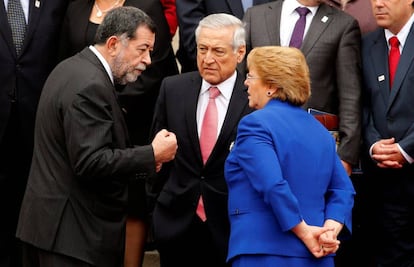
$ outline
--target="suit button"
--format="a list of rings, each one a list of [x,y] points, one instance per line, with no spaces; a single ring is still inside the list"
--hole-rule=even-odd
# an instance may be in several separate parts
[[[203,180],[206,178],[203,176],[200,177],[202,181]]]

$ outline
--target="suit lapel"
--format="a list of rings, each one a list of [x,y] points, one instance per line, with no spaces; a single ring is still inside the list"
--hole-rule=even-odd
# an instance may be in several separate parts
[[[13,43],[11,29],[8,22],[7,17],[6,9],[4,5],[4,0],[1,5],[0,12],[0,25],[5,25],[1,27],[0,28],[0,33],[6,41],[9,48],[13,55],[17,55],[16,54],[15,48]]]
[[[27,30],[24,41],[21,53],[22,55],[26,49],[32,38],[34,33],[38,27],[37,27],[42,9],[43,9],[45,4],[46,4],[47,0],[30,0],[29,3],[29,17]]]
[[[95,65],[98,70],[102,72],[102,73],[106,79],[101,81],[108,84],[108,88],[111,88],[115,99],[117,100],[118,106],[117,110],[113,110],[114,112],[116,111],[123,119],[124,115],[121,106],[119,102],[115,87],[112,82],[102,63],[94,53],[87,47],[86,47],[79,53],[83,56],[88,60],[94,65]],[[129,137],[129,133],[125,120],[122,120],[118,122],[121,123],[126,138],[125,143],[126,141],[127,146],[131,146],[131,142]]]
[[[212,152],[213,158],[216,151],[218,147],[219,151],[224,146],[226,146],[228,139],[238,124],[239,120],[241,117],[248,104],[248,100],[246,92],[246,88],[243,83],[244,79],[242,78],[240,73],[237,73],[237,77],[232,95],[229,104],[228,110],[225,117],[221,130],[216,143]]]
[[[309,28],[308,33],[312,34],[306,34],[301,49],[305,56],[307,55],[314,45],[318,40],[322,34],[334,18],[332,15],[332,7],[325,4],[321,4],[318,9],[312,20],[311,24]]]
[[[378,30],[377,35],[373,38],[373,42],[371,47],[369,47],[370,54],[369,59],[372,63],[376,77],[374,77],[377,81],[380,93],[381,93],[385,105],[388,102],[390,89],[389,87],[388,56],[388,48],[385,39],[383,30]]]
[[[412,25],[409,33],[406,40],[395,75],[393,85],[390,92],[390,96],[388,108],[391,106],[396,97],[406,76],[412,65],[414,58],[414,48],[412,45],[414,42],[414,34],[413,25]]]
[[[276,45],[280,45],[280,37],[279,33],[274,29],[280,29],[281,12],[282,8],[283,1],[277,1],[271,4],[264,14],[264,20],[265,24],[264,27],[266,27],[270,41],[270,43]],[[276,12],[273,10],[273,6],[275,8]]]
[[[193,146],[194,151],[196,151],[198,156],[198,160],[202,165],[202,159],[200,146],[197,127],[197,123],[196,116],[198,99],[201,88],[201,78],[197,71],[193,73],[195,74],[190,78],[188,85],[181,85],[189,88],[188,92],[188,98],[184,101],[188,101],[188,104],[186,104],[185,119],[186,127],[188,131],[188,135],[191,139],[191,143]]]

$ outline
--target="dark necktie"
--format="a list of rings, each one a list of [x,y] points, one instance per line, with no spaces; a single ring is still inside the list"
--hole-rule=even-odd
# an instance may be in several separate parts
[[[304,7],[299,7],[295,9],[298,14],[299,14],[299,18],[296,23],[293,31],[289,45],[291,47],[301,48],[300,47],[302,43],[306,22],[306,16],[310,11],[308,8]]]
[[[391,89],[393,82],[395,74],[398,64],[400,56],[399,45],[399,41],[397,37],[395,36],[394,36],[389,39],[390,46],[389,61],[389,68],[390,86]]]
[[[8,0],[7,11],[7,15],[8,21],[12,31],[12,36],[16,51],[17,54],[19,55],[22,47],[26,30],[26,25],[25,16],[21,4],[20,0]]]
[[[218,125],[218,114],[217,107],[215,102],[215,98],[221,94],[217,87],[211,87],[209,90],[209,101],[205,113],[202,124],[200,136],[200,147],[204,164],[205,164],[210,155],[213,148],[216,142],[217,137]],[[206,221],[206,218],[202,196],[200,196],[196,212],[202,221]]]

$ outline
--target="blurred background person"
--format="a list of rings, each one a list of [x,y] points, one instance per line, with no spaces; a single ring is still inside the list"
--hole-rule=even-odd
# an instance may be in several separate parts
[[[43,1],[21,0],[4,0],[0,6],[0,19],[1,23],[0,32],[0,80],[2,84],[0,88],[0,209],[2,213],[2,226],[0,230],[0,267],[17,267],[21,266],[20,244],[15,237],[17,221],[21,203],[25,188],[32,157],[35,116],[41,91],[47,77],[58,61],[57,54],[61,24],[68,1],[64,0]]]
[[[229,203],[228,207],[231,230],[228,260],[233,267],[246,266],[261,266],[265,267],[278,266],[290,267],[311,266],[334,267],[333,255],[339,247],[338,235],[344,226],[351,232],[353,199],[355,194],[352,183],[344,169],[336,152],[336,143],[327,129],[301,107],[311,95],[309,71],[306,61],[301,51],[295,48],[275,46],[266,46],[253,49],[247,57],[248,72],[245,83],[249,97],[249,107],[258,109],[240,120],[236,141],[225,163],[225,176],[229,192]]]
[[[367,211],[368,225],[366,229],[369,233],[368,241],[377,238],[377,242],[367,248],[364,253],[375,254],[378,267],[399,267],[414,266],[414,164],[414,129],[413,125],[414,109],[412,102],[414,98],[414,31],[413,27],[414,19],[414,0],[371,0],[372,10],[379,28],[363,37],[362,45],[363,79],[364,80],[363,93],[363,113],[364,155],[363,168],[365,191],[361,193],[369,203]]]
[[[117,92],[120,103],[123,109],[131,140],[136,145],[149,144],[149,133],[156,99],[158,95],[161,82],[164,77],[179,73],[171,41],[170,29],[165,16],[163,7],[159,0],[88,0],[75,0],[69,4],[66,14],[63,27],[60,52],[63,59],[80,51],[86,46],[93,44],[96,30],[108,11],[119,6],[133,6],[139,8],[148,14],[155,22],[157,29],[154,48],[151,54],[152,63],[138,78],[135,82],[124,85],[117,85]],[[131,208],[131,216],[128,221],[127,252],[137,252],[130,256],[126,255],[126,263],[131,262],[131,266],[135,266],[143,260],[144,247],[147,239],[147,212],[145,186],[145,180],[135,180],[130,186],[130,202],[134,204]]]
[[[80,266],[103,266],[111,267],[123,265],[125,241],[125,227],[127,214],[129,181],[154,175],[163,163],[173,159],[177,148],[175,135],[165,130],[158,132],[150,145],[138,146],[131,144],[122,111],[115,92],[115,81],[120,84],[134,82],[151,62],[150,53],[153,49],[155,40],[155,24],[142,10],[132,7],[118,7],[108,12],[97,30],[95,45],[86,47],[82,51],[62,62],[53,70],[46,82],[39,103],[35,128],[35,148],[27,186],[20,214],[17,235],[24,243],[23,259],[25,267]]]
[[[229,147],[235,137],[238,121],[249,112],[247,97],[243,83],[244,79],[236,69],[237,64],[241,62],[245,54],[245,32],[242,22],[232,15],[220,13],[207,16],[201,20],[196,30],[198,71],[165,78],[161,86],[160,95],[157,101],[153,127],[154,132],[164,128],[175,133],[179,147],[175,160],[169,164],[165,165],[151,185],[156,201],[153,215],[154,235],[162,267],[190,266],[205,267],[217,267],[226,266],[229,226],[227,211],[227,190],[223,171],[225,159],[229,152]]]
[[[371,11],[371,6],[370,1],[364,0],[323,0],[327,3],[348,13],[358,20],[362,35],[363,34],[370,32],[374,30],[378,27],[376,23],[375,19]]]
[[[227,13],[235,16],[240,19],[242,19],[246,9],[254,5],[269,2],[273,0],[234,0],[230,1],[214,0],[176,0],[177,11],[179,30],[179,47],[177,53],[177,58],[181,66],[181,72],[197,71],[196,52],[196,44],[194,32],[200,20],[209,14],[220,13]]]
[[[161,3],[163,7],[165,17],[169,26],[170,31],[171,39],[175,36],[178,26],[178,20],[176,10],[176,5],[175,0],[160,0]]]

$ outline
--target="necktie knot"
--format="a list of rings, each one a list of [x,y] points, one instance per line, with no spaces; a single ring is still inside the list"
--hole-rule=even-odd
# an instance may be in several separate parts
[[[214,99],[221,94],[220,93],[220,92],[218,88],[216,87],[210,87],[209,90],[209,97],[210,99]]]
[[[308,8],[304,7],[298,7],[295,9],[296,11],[300,16],[301,17],[305,16],[311,11]]]
[[[390,88],[392,88],[393,82],[397,68],[400,57],[399,45],[399,41],[397,37],[395,36],[394,36],[389,39],[390,46],[389,59],[389,68]]]
[[[389,43],[392,48],[399,48],[399,41],[397,37],[395,36],[394,36],[389,39]]]

